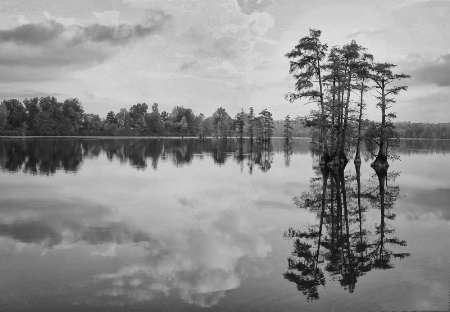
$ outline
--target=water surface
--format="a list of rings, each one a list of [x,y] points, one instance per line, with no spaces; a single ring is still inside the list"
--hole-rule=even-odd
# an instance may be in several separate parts
[[[288,145],[277,139],[269,146],[246,143],[188,140],[126,139],[0,139],[0,249],[1,291],[0,309],[7,311],[142,311],[325,311],[448,310],[450,258],[450,181],[448,177],[450,141],[402,141],[398,152],[402,160],[392,163],[387,173],[376,172],[370,167],[371,155],[365,152],[359,175],[351,161],[343,171],[321,170],[311,154],[307,140],[297,140]]]

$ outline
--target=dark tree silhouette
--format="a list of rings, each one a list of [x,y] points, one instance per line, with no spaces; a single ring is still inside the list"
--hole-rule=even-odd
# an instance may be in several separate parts
[[[319,286],[325,284],[324,272],[328,272],[333,280],[338,280],[340,285],[352,293],[355,289],[359,277],[363,276],[373,269],[388,269],[393,268],[392,259],[408,257],[409,253],[393,252],[389,246],[395,245],[406,246],[406,242],[393,236],[394,230],[387,222],[396,218],[392,211],[399,192],[399,185],[388,185],[386,181],[394,179],[399,174],[395,173],[388,174],[386,168],[377,168],[374,176],[376,180],[371,179],[364,185],[361,181],[360,165],[356,163],[354,175],[345,171],[345,166],[337,166],[330,168],[323,166],[316,169],[316,176],[311,179],[310,188],[299,197],[294,197],[294,202],[297,207],[308,210],[317,216],[318,224],[309,226],[305,229],[296,230],[289,228],[284,234],[285,238],[293,240],[294,250],[288,260],[288,270],[283,276],[290,281],[296,283],[299,290],[305,294],[308,300],[319,299]],[[368,208],[380,210],[380,223],[375,225],[374,233],[368,232],[364,215]]]

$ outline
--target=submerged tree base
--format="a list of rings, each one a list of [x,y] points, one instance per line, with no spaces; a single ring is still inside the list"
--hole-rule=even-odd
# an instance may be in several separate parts
[[[373,163],[371,165],[372,168],[388,168],[389,166],[389,164],[386,158],[380,157],[382,158],[377,157]]]

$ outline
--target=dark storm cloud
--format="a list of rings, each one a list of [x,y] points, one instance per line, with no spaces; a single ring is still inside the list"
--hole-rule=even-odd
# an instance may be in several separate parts
[[[438,86],[450,86],[450,54],[442,56],[434,62],[428,62],[424,64],[418,68],[412,71],[412,75],[417,83],[421,83],[434,84]]]

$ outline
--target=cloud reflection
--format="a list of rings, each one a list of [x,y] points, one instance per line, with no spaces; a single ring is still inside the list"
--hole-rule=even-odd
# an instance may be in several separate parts
[[[169,295],[171,289],[175,289],[181,299],[189,303],[204,307],[214,306],[224,296],[227,290],[238,288],[243,278],[247,275],[247,271],[241,260],[245,258],[253,259],[266,257],[271,250],[270,246],[253,230],[241,227],[243,221],[237,213],[229,212],[223,212],[219,219],[202,229],[190,229],[186,231],[166,233],[158,238],[158,243],[146,248],[146,256],[142,263],[123,267],[115,273],[100,274],[96,276],[98,282],[105,285],[107,290],[100,291],[99,295],[114,297],[120,302],[125,298],[132,301],[140,301],[152,299],[158,294]]]
[[[97,290],[95,295],[106,298],[113,303],[148,301],[159,295],[169,295],[175,293],[185,302],[203,307],[213,306],[224,296],[227,290],[238,288],[245,277],[251,272],[246,265],[250,261],[267,256],[272,249],[248,220],[249,216],[238,211],[225,211],[203,218],[200,223],[187,224],[182,228],[168,228],[159,233],[151,233],[149,228],[138,228],[129,221],[116,220],[110,210],[100,205],[77,199],[65,202],[61,201],[27,201],[19,199],[13,200],[0,200],[0,235],[3,247],[14,241],[17,246],[14,250],[18,252],[26,246],[31,245],[41,248],[42,255],[56,249],[63,254],[76,247],[88,251],[87,255],[107,257],[104,261],[120,261],[124,251],[133,248],[139,256],[133,255],[132,260],[115,272],[96,272],[92,281]],[[84,257],[88,264],[94,258]]]

